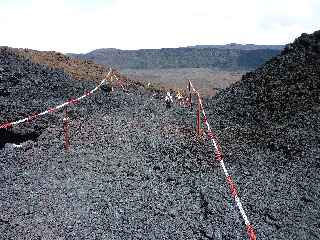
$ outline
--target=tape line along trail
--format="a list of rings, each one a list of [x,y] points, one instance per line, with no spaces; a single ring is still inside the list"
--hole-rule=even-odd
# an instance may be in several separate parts
[[[222,152],[221,147],[216,136],[212,130],[208,121],[208,119],[205,111],[203,106],[203,102],[201,98],[200,94],[194,87],[191,81],[189,81],[189,86],[191,86],[191,90],[195,93],[198,98],[198,99],[203,116],[204,122],[207,128],[207,135],[208,137],[211,141],[214,147],[215,151],[215,158],[220,164],[226,177],[226,180],[231,192],[231,194],[236,203],[237,206],[245,223],[247,231],[248,236],[250,240],[256,240],[256,236],[255,231],[253,227],[250,223],[241,203],[238,193],[236,185],[233,180],[231,176],[228,172],[225,165]]]
[[[65,102],[55,107],[50,108],[47,110],[43,112],[39,113],[35,113],[31,115],[28,117],[12,122],[2,124],[1,126],[0,124],[0,129],[9,129],[22,123],[26,122],[30,122],[34,120],[35,119],[48,114],[51,113],[55,112],[69,105],[76,104],[80,102],[83,99],[90,96],[99,89],[100,89],[103,84],[109,79],[112,72],[112,69],[110,69],[106,77],[101,81],[99,85],[98,85],[93,89],[92,90],[87,92],[83,95],[77,98],[72,98]]]
[[[222,168],[226,177],[227,185],[228,183],[231,193],[232,197],[233,197],[245,223],[247,229],[247,233],[250,240],[256,240],[256,236],[255,231],[253,227],[250,223],[241,203],[238,193],[236,185],[231,177],[228,172],[224,163],[221,147],[216,136],[211,128],[205,111],[203,105],[199,92],[194,88],[193,84],[189,80],[189,86],[191,86],[191,90],[195,93],[198,99],[200,105],[200,109],[203,115],[203,120],[207,128],[207,137],[211,140],[215,150],[215,159],[220,162]],[[72,98],[65,102],[55,107],[50,108],[43,112],[39,113],[35,113],[25,118],[12,122],[5,123],[0,125],[0,129],[9,129],[25,122],[30,122],[40,117],[57,111],[69,105],[76,104],[80,102],[83,98],[89,97],[99,89],[109,78],[115,77],[118,82],[119,80],[116,75],[112,74],[112,69],[110,69],[106,77],[95,88],[81,96],[77,98]]]

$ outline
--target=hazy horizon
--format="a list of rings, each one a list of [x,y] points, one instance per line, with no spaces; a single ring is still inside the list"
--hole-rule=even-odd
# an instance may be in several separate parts
[[[225,44],[198,44],[193,46],[189,46],[171,47],[166,47],[152,48],[148,48],[130,49],[122,49],[118,48],[106,47],[89,50],[88,52],[76,53],[77,54],[84,54],[92,52],[99,49],[115,50],[128,51],[148,50],[155,50],[166,49],[185,48],[189,48],[197,46],[226,46],[232,44],[237,44],[239,43],[227,43]],[[257,44],[247,43],[249,44],[238,44],[240,45],[246,46],[247,45],[264,46],[264,45],[269,46],[283,46],[287,44]],[[65,54],[72,54],[72,52],[68,52]]]
[[[2,33],[0,45],[18,48],[28,48],[38,50],[56,51],[66,53],[86,53],[96,49],[105,48],[113,48],[127,50],[172,48],[185,47],[199,45],[223,45],[232,43],[243,44],[270,45],[284,45],[291,42],[303,33],[311,33],[319,29],[320,17],[320,2],[316,0],[299,1],[295,0],[246,0],[242,1],[230,0],[221,1],[213,0],[164,0],[160,1],[150,0],[137,0],[133,1],[125,0],[94,0],[90,1],[80,0],[57,0],[53,1],[43,0],[1,0],[0,5],[0,26]]]

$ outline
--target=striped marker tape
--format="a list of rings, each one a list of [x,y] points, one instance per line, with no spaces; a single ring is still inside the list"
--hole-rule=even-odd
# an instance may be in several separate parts
[[[83,95],[77,98],[72,98],[70,99],[66,102],[59,105],[55,107],[50,108],[47,110],[43,112],[39,113],[35,113],[23,119],[18,120],[13,122],[5,123],[1,125],[0,124],[0,129],[9,129],[14,127],[15,126],[25,122],[30,122],[37,118],[39,118],[41,116],[47,115],[47,114],[55,112],[63,108],[68,105],[71,105],[79,103],[81,100],[85,98],[90,96],[99,89],[100,89],[103,84],[109,79],[112,73],[112,69],[110,69],[106,77],[106,78],[103,79],[98,86],[97,86],[89,92],[87,92]]]
[[[203,115],[203,120],[204,122],[207,127],[207,135],[210,140],[211,140],[213,145],[215,149],[215,158],[220,164],[226,177],[226,181],[230,189],[231,194],[236,203],[237,206],[245,223],[247,231],[248,236],[250,240],[256,240],[256,235],[255,231],[253,227],[250,223],[241,203],[238,193],[236,185],[226,169],[223,158],[222,150],[217,138],[213,131],[211,130],[206,113],[204,109],[202,100],[200,94],[194,87],[191,81],[189,79],[189,86],[191,86],[192,91],[197,95],[202,113]]]

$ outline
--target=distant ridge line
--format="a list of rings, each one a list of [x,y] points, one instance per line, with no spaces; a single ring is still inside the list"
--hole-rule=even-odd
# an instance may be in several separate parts
[[[127,69],[158,69],[181,68],[206,68],[224,70],[238,70],[245,71],[252,70],[260,66],[273,57],[279,55],[282,49],[270,49],[271,44],[269,48],[257,47],[257,45],[239,45],[231,44],[229,48],[235,48],[233,49],[228,49],[228,46],[218,47],[201,47],[201,46],[178,48],[146,49],[136,50],[125,50],[102,48],[104,49],[97,49],[85,54],[68,54],[68,56],[84,60],[91,60],[97,63],[112,67],[120,70]],[[248,49],[240,49],[245,47]],[[273,48],[280,48],[279,46]]]
[[[266,49],[279,50],[283,50],[285,46],[286,45],[263,45],[249,44],[245,44],[229,43],[231,44],[219,45],[201,45],[187,46],[190,48],[210,48],[225,49],[229,49],[246,50],[257,50]]]

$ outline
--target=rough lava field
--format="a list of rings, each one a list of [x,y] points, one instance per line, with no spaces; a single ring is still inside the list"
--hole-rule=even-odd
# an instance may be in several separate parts
[[[125,91],[119,89],[110,93],[102,91],[69,109],[71,120],[71,149],[69,153],[64,153],[62,112],[58,112],[31,123],[26,123],[11,130],[1,130],[0,169],[0,239],[248,239],[243,221],[231,196],[222,170],[213,157],[213,148],[206,138],[198,139],[194,135],[195,112],[178,106],[166,110],[163,101],[164,93],[147,91],[137,84],[130,84]],[[258,239],[320,239],[320,175],[319,121],[320,115],[320,31],[310,35],[303,35],[292,44],[287,45],[282,53],[254,72],[246,74],[241,81],[222,91],[214,97],[204,99],[210,123],[221,141],[227,168],[237,184],[240,197],[249,218],[256,230]],[[0,51],[0,96],[1,122],[18,119],[31,113],[44,110],[94,87],[95,82],[74,80],[62,70],[55,70],[20,58],[9,49],[3,47]],[[22,144],[16,148],[11,143]]]

